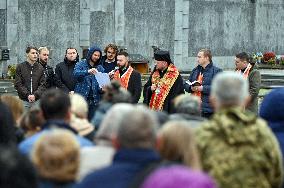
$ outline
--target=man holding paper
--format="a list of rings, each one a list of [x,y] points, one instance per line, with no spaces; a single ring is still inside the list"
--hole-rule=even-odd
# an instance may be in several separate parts
[[[104,72],[104,68],[100,65],[99,64],[102,54],[101,49],[95,46],[94,46],[89,49],[86,59],[81,61],[75,65],[74,71],[73,73],[76,80],[75,90],[74,91],[79,94],[83,96],[86,100],[88,104],[88,119],[91,120],[94,115],[96,109],[99,102],[101,98],[102,90],[102,85],[100,86],[95,74],[99,74]],[[100,83],[105,82],[100,79]]]
[[[113,79],[119,81],[122,87],[126,89],[131,93],[132,97],[132,103],[138,103],[139,100],[141,95],[142,87],[141,77],[140,73],[132,68],[129,64],[129,56],[127,52],[122,52],[124,51],[120,52],[119,52],[117,56],[117,64],[119,68],[119,69],[114,72]]]
[[[197,61],[198,65],[193,69],[191,73],[188,81],[186,81],[184,85],[185,91],[189,92],[196,96],[198,96],[201,100],[202,104],[201,105],[201,112],[202,116],[208,118],[213,114],[213,110],[211,106],[210,105],[209,99],[211,88],[211,83],[213,79],[214,76],[218,73],[222,71],[223,70],[213,65],[212,56],[211,51],[208,49],[201,49],[198,53],[197,57]]]

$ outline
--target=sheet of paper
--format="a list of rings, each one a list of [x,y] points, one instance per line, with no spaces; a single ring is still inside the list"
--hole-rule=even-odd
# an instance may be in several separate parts
[[[103,73],[99,72],[95,74],[95,76],[97,80],[97,83],[98,81],[100,87],[102,88],[102,87],[107,85],[110,84],[110,79],[108,74],[107,73]]]

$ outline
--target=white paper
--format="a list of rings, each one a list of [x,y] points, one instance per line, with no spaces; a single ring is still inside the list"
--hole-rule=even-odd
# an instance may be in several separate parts
[[[97,72],[95,75],[96,79],[99,84],[100,87],[102,88],[102,87],[107,85],[110,84],[110,79],[108,74],[106,73]]]

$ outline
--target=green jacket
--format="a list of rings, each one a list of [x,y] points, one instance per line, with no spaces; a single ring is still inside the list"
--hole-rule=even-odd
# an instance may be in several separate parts
[[[258,96],[260,88],[261,82],[261,76],[259,71],[255,65],[252,70],[250,72],[248,76],[249,88],[249,92],[251,99],[251,100],[248,106],[247,105],[247,110],[248,110],[255,113],[256,114],[258,114]]]
[[[252,113],[243,111],[239,108],[229,108],[231,109],[221,110],[213,115],[212,119],[206,122],[195,130],[197,143],[204,171],[208,172],[216,181],[220,188],[260,188],[281,187],[283,174],[282,163],[282,158],[278,143],[273,134],[264,121],[258,118]]]

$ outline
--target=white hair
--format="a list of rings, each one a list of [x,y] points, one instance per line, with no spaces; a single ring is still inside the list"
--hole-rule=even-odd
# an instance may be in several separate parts
[[[96,135],[97,142],[101,141],[99,140],[109,141],[111,140],[111,136],[117,134],[118,128],[123,118],[126,118],[125,115],[134,110],[134,105],[126,103],[117,103],[119,104],[114,104],[108,111],[104,117]]]
[[[72,113],[81,118],[85,118],[87,117],[88,109],[88,105],[86,101],[83,96],[82,96],[78,94],[74,93],[74,94],[70,96],[71,102],[71,109]]]
[[[246,99],[249,95],[249,88],[247,79],[246,79],[240,74],[235,72],[229,71],[225,72],[223,72],[218,74],[212,81],[211,94],[212,97],[215,98],[218,106],[229,106],[242,105],[245,101]]]

